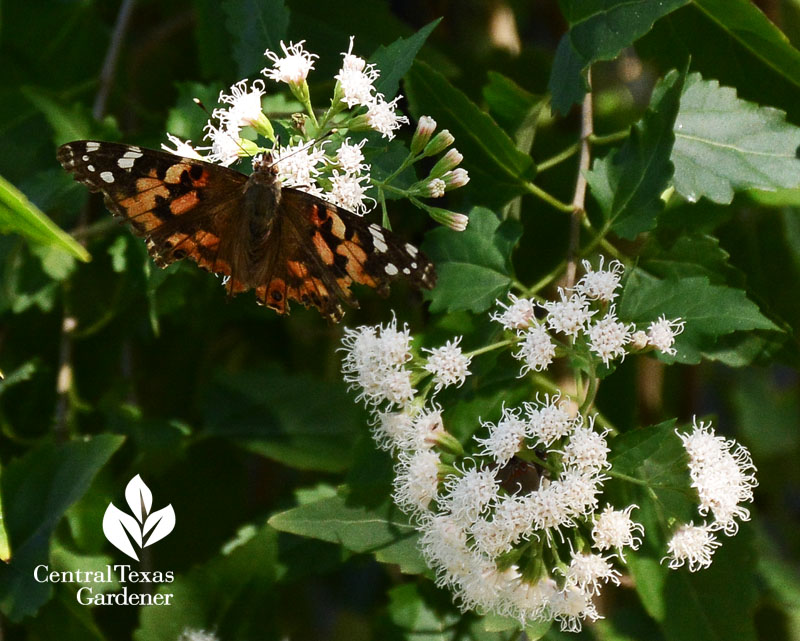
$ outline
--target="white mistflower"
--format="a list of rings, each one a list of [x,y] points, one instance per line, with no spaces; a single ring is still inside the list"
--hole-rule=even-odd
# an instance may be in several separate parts
[[[615,260],[610,263],[607,270],[603,270],[604,256],[601,256],[599,265],[597,270],[593,270],[589,261],[584,260],[583,265],[586,273],[576,285],[575,290],[591,300],[598,300],[611,303],[618,294],[616,290],[619,286],[624,267],[619,261]]]
[[[368,104],[368,110],[366,116],[369,126],[373,129],[381,133],[383,137],[393,139],[395,135],[395,130],[399,128],[402,124],[409,122],[407,117],[396,114],[396,104],[400,98],[399,96],[388,102],[384,100],[382,95],[378,95],[372,102]]]
[[[549,606],[554,619],[559,621],[561,632],[580,632],[583,618],[592,621],[602,618],[596,610],[596,606],[592,603],[590,595],[574,586],[567,586],[561,591],[556,593],[550,600]]]
[[[630,344],[632,349],[636,351],[640,351],[646,348],[649,344],[649,340],[646,332],[639,330],[632,333],[630,340]]]
[[[555,440],[569,435],[580,420],[580,417],[572,418],[569,412],[569,402],[561,398],[559,393],[551,397],[545,394],[543,402],[538,402],[533,404],[529,403],[524,404],[527,415],[527,419],[529,427],[529,436],[535,439],[544,446],[549,447]]]
[[[484,439],[478,438],[474,439],[482,446],[480,453],[491,457],[501,466],[506,465],[511,459],[523,446],[527,430],[527,422],[519,417],[519,410],[514,410],[503,407],[501,419],[495,424],[487,421],[481,424],[489,430],[489,436]]]
[[[268,50],[263,54],[273,62],[272,68],[266,68],[261,71],[267,77],[276,81],[294,85],[300,85],[306,80],[309,71],[313,69],[314,59],[318,55],[306,52],[303,46],[305,41],[301,41],[295,44],[290,42],[288,48],[282,40],[279,45],[283,51],[283,57],[272,51]]]
[[[394,490],[393,497],[394,501],[403,511],[414,514],[428,510],[429,504],[437,497],[439,456],[434,450],[419,450],[412,453],[403,451],[399,453],[398,463],[395,469]]]
[[[426,195],[431,198],[442,198],[445,194],[447,184],[442,179],[438,178],[433,178],[426,186]]]
[[[333,170],[331,178],[331,189],[328,196],[335,204],[351,212],[362,216],[373,208],[377,203],[374,198],[366,195],[366,191],[370,187],[368,175],[358,175],[350,173],[340,174],[337,170]],[[371,204],[366,203],[371,200]]]
[[[590,326],[588,332],[591,350],[601,357],[603,363],[607,365],[617,357],[625,357],[625,345],[630,341],[631,333],[633,326],[621,322],[617,319],[613,304],[607,315]]]
[[[705,517],[710,511],[714,517],[713,529],[721,529],[729,536],[735,534],[738,529],[737,519],[746,522],[750,517],[749,510],[739,504],[753,501],[753,489],[758,485],[755,476],[755,468],[748,450],[734,441],[716,435],[711,424],[698,423],[695,417],[692,431],[685,434],[678,433],[689,456],[689,465],[692,487],[696,488],[700,501],[699,513]]]
[[[369,105],[373,100],[374,82],[377,78],[379,73],[372,64],[368,64],[361,58],[352,54],[353,40],[351,36],[348,51],[343,54],[343,66],[335,77],[342,93],[342,101],[349,107],[360,105]]]
[[[299,188],[314,184],[321,171],[320,166],[327,161],[324,152],[320,147],[310,146],[301,143],[278,148],[272,151],[272,157],[273,165],[278,169],[278,176],[285,186]]]
[[[493,471],[479,466],[469,469],[463,470],[461,476],[451,475],[445,479],[446,495],[440,499],[440,503],[457,521],[465,526],[469,526],[497,500],[499,485]]]
[[[184,142],[179,138],[171,134],[167,133],[167,138],[174,148],[170,148],[164,143],[161,144],[161,148],[165,151],[179,156],[201,160],[205,160],[203,156],[199,154],[197,150],[191,145],[191,141],[188,140]]]
[[[626,546],[636,550],[641,543],[641,537],[644,533],[644,528],[642,524],[633,521],[630,516],[633,509],[639,508],[634,503],[623,510],[616,510],[608,504],[600,514],[595,517],[592,533],[593,546],[600,551],[614,548],[618,550],[620,557],[624,559],[621,549]]]
[[[440,586],[452,585],[465,577],[471,567],[473,555],[468,546],[467,535],[461,524],[452,516],[448,514],[426,514],[421,522],[420,528],[421,532],[419,547],[422,554],[428,564],[436,570],[437,574],[436,584]]]
[[[696,527],[693,523],[681,526],[673,535],[668,544],[668,555],[664,560],[669,559],[668,565],[670,569],[677,569],[687,563],[691,573],[711,565],[713,553],[721,544],[716,538],[711,528],[705,524]]]
[[[416,443],[414,424],[414,417],[405,411],[383,411],[376,415],[372,431],[373,438],[380,449],[393,452],[399,449],[412,449],[409,444]]]
[[[246,80],[242,80],[232,86],[230,95],[220,91],[219,102],[231,105],[220,120],[235,127],[241,127],[256,124],[263,116],[261,105],[261,99],[265,92],[265,85],[260,79],[253,82],[250,89],[248,89]],[[214,115],[218,114],[216,109]]]
[[[560,301],[546,301],[543,305],[548,312],[547,321],[548,327],[553,330],[574,337],[584,330],[591,317],[595,312],[589,310],[587,298],[581,293],[572,293],[568,299],[564,289],[559,287]]]
[[[364,139],[359,143],[351,144],[348,137],[340,146],[336,153],[336,161],[339,167],[347,174],[360,174],[369,170],[369,165],[364,163],[364,157],[362,149],[368,140]]]
[[[557,529],[563,526],[572,527],[576,525],[573,519],[574,511],[569,505],[558,481],[549,482],[545,479],[541,484],[539,489],[526,497],[530,505],[533,526],[535,530],[544,530]]]
[[[444,346],[431,349],[425,348],[421,351],[430,353],[423,369],[433,374],[437,390],[453,385],[461,386],[470,372],[468,368],[471,362],[471,357],[464,356],[459,345],[461,338],[460,336],[452,341],[448,340]]]
[[[522,339],[518,346],[518,351],[513,353],[514,357],[523,362],[519,376],[523,376],[530,371],[541,371],[547,368],[552,362],[555,355],[556,347],[543,324],[533,324],[535,325],[526,331],[518,331],[518,336]]]
[[[520,576],[519,572],[515,565],[501,571],[497,568],[494,562],[485,557],[475,555],[473,565],[470,571],[462,581],[456,596],[460,601],[462,610],[476,610],[480,612],[489,612],[498,609],[509,584],[516,582]]]
[[[651,323],[648,328],[647,334],[649,344],[664,353],[674,356],[677,352],[673,346],[675,341],[675,337],[683,331],[685,324],[681,319],[667,320],[663,314],[658,320]]]
[[[470,179],[469,175],[466,169],[459,167],[459,168],[446,172],[441,178],[445,184],[447,191],[462,187],[469,183]]]
[[[497,299],[496,304],[504,310],[501,312],[495,312],[490,315],[491,320],[498,322],[507,330],[519,330],[528,328],[535,319],[535,312],[534,303],[531,299],[523,298],[519,298],[513,294],[509,293],[508,298],[510,302],[506,304]]]
[[[547,576],[534,583],[530,583],[523,579],[519,580],[512,590],[505,595],[512,609],[509,615],[517,618],[524,625],[533,620],[542,620],[548,618],[548,610],[550,601],[558,591],[557,583],[551,578]]]
[[[600,593],[601,583],[611,582],[619,585],[619,578],[621,574],[618,570],[614,569],[608,557],[604,557],[598,554],[573,553],[570,564],[565,574],[566,585],[571,585],[590,595],[596,595]]]
[[[564,465],[568,467],[578,469],[584,472],[597,472],[603,469],[610,469],[611,465],[608,461],[609,448],[605,438],[607,430],[602,433],[597,432],[592,428],[594,418],[590,417],[589,426],[576,426],[570,435],[569,441],[561,451]]]
[[[570,468],[565,471],[559,480],[553,483],[558,489],[561,499],[571,515],[585,517],[593,513],[598,508],[598,496],[602,491],[602,483],[610,477],[597,473],[589,473]]]
[[[228,166],[237,160],[242,151],[239,141],[239,132],[238,128],[232,127],[228,128],[222,127],[217,127],[210,123],[205,126],[206,133],[205,138],[211,140],[210,152],[205,159],[206,161],[220,164],[224,166]]]

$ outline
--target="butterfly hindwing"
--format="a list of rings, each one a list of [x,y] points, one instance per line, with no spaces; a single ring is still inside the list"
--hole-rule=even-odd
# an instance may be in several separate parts
[[[283,222],[281,245],[288,250],[272,271],[261,301],[283,314],[288,300],[298,300],[302,304],[317,307],[324,316],[336,321],[344,314],[339,300],[355,307],[359,306],[349,287],[355,283],[375,288],[380,295],[387,295],[390,281],[400,278],[408,280],[414,287],[430,289],[436,284],[433,265],[420,251],[397,235],[352,213],[299,190],[284,188],[280,211]]]
[[[146,239],[149,252],[161,267],[188,256],[206,270],[230,276],[230,266],[220,253],[221,242],[230,224],[229,204],[243,189],[248,178],[241,173],[198,160],[181,157],[169,153],[120,144],[94,141],[75,141],[59,147],[58,158],[62,165],[91,190],[103,193],[106,207],[130,225],[134,233]]]

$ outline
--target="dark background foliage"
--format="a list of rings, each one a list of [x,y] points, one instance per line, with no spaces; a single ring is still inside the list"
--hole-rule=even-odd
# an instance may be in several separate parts
[[[432,1],[201,0],[120,2],[31,0],[3,3],[0,30],[0,174],[85,245],[93,260],[83,264],[47,246],[29,245],[14,233],[0,238],[0,496],[13,562],[0,570],[1,637],[11,639],[172,639],[184,626],[215,630],[221,639],[509,639],[509,631],[489,631],[473,616],[458,617],[447,594],[404,572],[422,572],[412,539],[387,527],[384,533],[362,525],[378,513],[391,525],[389,459],[374,452],[364,412],[354,404],[339,375],[339,327],[329,327],[315,312],[296,308],[288,319],[256,306],[250,294],[228,301],[218,281],[188,264],[157,270],[140,242],[115,223],[102,204],[57,166],[55,148],[71,139],[96,138],[158,148],[167,131],[199,141],[205,116],[190,101],[195,95],[212,105],[219,90],[267,65],[262,53],[284,39],[301,40],[320,57],[310,80],[312,95],[324,107],[350,34],[360,54],[380,60],[381,49],[442,17],[404,79],[402,108],[413,117],[429,112],[454,133],[473,180],[446,204],[457,212],[485,206],[506,219],[496,241],[491,235],[498,222],[475,209],[474,221],[487,221],[486,234],[454,239],[405,202],[391,202],[393,227],[437,257],[449,243],[463,242],[479,257],[493,241],[506,262],[520,233],[512,268],[517,280],[530,285],[555,267],[567,251],[568,218],[520,188],[538,163],[577,141],[578,113],[569,107],[584,91],[577,70],[593,64],[596,131],[601,135],[626,128],[643,116],[656,80],[671,69],[698,71],[736,89],[741,98],[786,110],[789,122],[800,125],[800,70],[766,39],[739,37],[759,30],[738,0],[721,24],[719,2],[643,2],[642,23],[624,22],[623,41],[587,51],[578,28],[566,46],[560,37],[583,18],[580,3],[472,0]],[[730,333],[705,345],[703,364],[670,367],[646,358],[629,358],[604,384],[598,405],[623,429],[706,414],[752,450],[759,470],[757,521],[720,551],[719,569],[710,579],[678,577],[661,603],[675,622],[658,627],[658,610],[627,587],[607,592],[606,620],[582,634],[603,639],[699,638],[682,623],[681,595],[735,594],[703,604],[706,610],[741,611],[745,624],[730,636],[718,625],[715,637],[785,639],[800,636],[798,425],[800,413],[795,332],[800,323],[800,233],[796,192],[782,191],[770,200],[762,193],[740,192],[729,206],[706,200],[672,207],[647,238],[620,240],[620,248],[668,271],[676,255],[704,252],[689,274],[741,289],[782,332]],[[124,561],[101,535],[102,512],[110,499],[121,505],[124,485],[136,473],[152,488],[157,506],[171,502],[178,517],[175,532],[148,551],[141,566],[176,572],[175,607],[77,607],[71,585],[44,586],[30,581],[30,568],[41,562],[58,569],[86,569]],[[387,322],[394,310],[428,346],[464,332],[476,348],[489,331],[484,305],[445,289],[428,310],[418,295],[401,284],[386,301],[362,290],[360,311],[350,310],[344,324]],[[513,363],[489,359],[476,368],[482,387],[465,389],[449,429],[463,439],[504,402],[524,398]],[[770,0],[759,5],[793,42],[800,40],[800,6],[792,0]],[[537,184],[568,203],[575,184],[575,161],[568,161],[537,177]],[[347,514],[354,527],[343,533],[287,520],[285,509],[315,505],[317,522]],[[526,128],[548,90],[564,115],[544,115]],[[497,161],[501,130],[515,140],[519,153]],[[699,244],[673,250],[680,236],[714,233]],[[498,289],[484,292],[489,302],[508,286],[502,278]],[[490,115],[491,121],[469,110],[465,98]],[[614,203],[589,203],[592,217]]]

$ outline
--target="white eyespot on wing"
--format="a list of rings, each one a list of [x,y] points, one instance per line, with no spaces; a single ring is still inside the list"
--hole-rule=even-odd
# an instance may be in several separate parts
[[[91,141],[86,143],[86,152],[90,153],[98,150],[100,146],[101,145],[97,142],[95,141]]]
[[[126,155],[118,159],[117,164],[121,169],[129,169],[133,167],[135,160],[134,158],[130,157],[126,154]]]
[[[392,263],[388,263],[387,265],[386,263],[384,270],[388,275],[392,276],[397,275],[398,271],[397,267],[393,264]]]
[[[83,161],[85,162],[89,160],[89,156],[87,155],[83,155],[82,158]]]
[[[133,158],[136,158],[141,157],[142,153],[142,149],[137,146],[130,146],[128,150],[125,155],[125,156],[129,156]]]
[[[402,273],[405,275],[410,275],[410,270],[407,266],[406,268],[403,268]]]
[[[88,166],[87,164],[87,170],[91,172],[93,172],[95,171],[95,167],[93,165],[89,164]]]
[[[109,184],[114,182],[114,177],[111,171],[105,171],[100,174],[100,178],[104,181]]]
[[[412,245],[406,242],[405,247],[405,248],[409,255],[413,257],[417,256],[418,252],[417,248]]]
[[[417,268],[417,264],[416,262],[412,262],[410,266],[412,269],[416,269]]]

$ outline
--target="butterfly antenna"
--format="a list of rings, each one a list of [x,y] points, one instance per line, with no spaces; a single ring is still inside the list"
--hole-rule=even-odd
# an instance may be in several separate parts
[[[300,152],[305,151],[334,134],[338,133],[338,129],[333,128],[318,138],[311,141],[302,147],[299,148],[286,155],[279,158],[273,161],[271,167],[282,161]]]
[[[240,144],[238,139],[233,136],[225,129],[225,134],[232,139],[237,146],[242,150],[247,157],[253,159],[253,156]],[[199,107],[208,115],[210,119],[214,118],[213,113],[209,111],[200,99],[195,97],[192,101]]]

